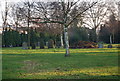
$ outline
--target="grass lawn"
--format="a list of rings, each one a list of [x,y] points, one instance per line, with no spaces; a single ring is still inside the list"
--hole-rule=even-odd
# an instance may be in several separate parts
[[[3,48],[2,51],[2,59],[3,63],[2,65],[3,69],[2,78],[5,79],[64,79],[62,78],[67,79],[118,79],[118,77],[120,74],[118,72],[118,49],[116,48],[104,48],[96,49],[98,48],[90,49],[70,49],[70,52],[71,56],[69,57],[64,57],[65,51],[65,49],[39,49],[31,50],[33,49],[25,50],[24,50],[20,48]]]

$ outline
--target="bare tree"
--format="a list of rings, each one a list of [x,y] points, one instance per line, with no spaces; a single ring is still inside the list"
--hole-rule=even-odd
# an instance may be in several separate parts
[[[43,10],[42,13],[44,16],[45,17],[36,17],[31,19],[42,19],[42,20],[41,22],[37,22],[33,20],[30,22],[37,23],[58,23],[62,25],[63,25],[64,31],[64,36],[65,42],[66,52],[65,56],[69,56],[70,55],[69,52],[69,46],[68,33],[68,29],[70,25],[74,22],[74,20],[86,11],[95,5],[97,2],[95,2],[91,3],[88,7],[84,8],[83,7],[86,5],[82,5],[81,8],[82,8],[81,11],[80,12],[75,14],[74,17],[71,18],[70,15],[71,11],[75,6],[76,5],[80,6],[79,5],[79,1],[81,0],[78,0],[74,2],[70,2],[69,0],[65,2],[66,1],[62,0],[58,2],[57,1],[57,5],[60,5],[57,7],[54,7],[50,5],[53,4],[55,5],[56,4],[55,2],[51,2],[49,6],[45,7],[47,6],[42,7],[44,6],[40,3],[42,10]],[[57,16],[51,16],[57,13],[58,12],[62,14],[59,15],[58,13]],[[57,8],[58,11],[56,11],[56,8]]]
[[[11,9],[12,7],[11,12],[11,17],[13,20],[13,22],[12,22],[16,29],[16,31],[20,31],[18,29],[19,26],[21,26],[19,22],[22,20],[20,14],[19,15],[20,9],[19,11],[20,5],[16,4],[12,4],[14,5],[11,5]]]
[[[8,2],[5,2],[5,11],[0,12],[2,13],[3,25],[3,30],[4,32],[6,25],[7,27],[7,21],[8,17],[9,13],[8,15],[9,9],[9,7]]]
[[[120,0],[118,3],[117,1],[118,9],[118,19],[120,22]]]
[[[119,21],[119,10],[117,10],[116,6],[116,2],[112,1],[108,2],[107,3],[108,10],[107,8],[108,18],[107,16],[108,22],[107,20],[105,24],[107,25],[107,29],[109,30],[110,34],[110,39],[109,37],[111,45],[113,42],[114,44],[115,38],[115,33],[117,32],[116,27],[117,29],[117,18]],[[119,9],[119,8],[118,7],[118,9]]]
[[[94,39],[93,41],[97,42],[98,41],[97,30],[99,26],[100,28],[101,23],[102,25],[106,16],[108,7],[106,7],[106,3],[104,2],[100,2],[98,3],[93,7],[89,9],[89,10],[85,12],[84,19],[84,24],[88,27],[92,28],[94,32],[94,36],[95,34]],[[85,4],[90,5],[89,1],[88,3]]]
[[[113,13],[111,16],[110,14],[109,20],[110,21],[106,22],[107,29],[109,30],[110,34],[110,39],[109,37],[110,41],[110,45],[111,44],[115,42],[115,34],[119,32],[116,32],[119,30],[118,25],[118,21],[116,19],[115,15]]]
[[[17,4],[20,4],[22,6],[16,6],[18,7],[15,12],[16,14],[16,21],[15,22],[17,26],[19,24],[20,26],[22,22],[23,25],[21,26],[23,27],[27,26],[28,42],[28,49],[30,49],[30,28],[31,22],[30,24],[30,19],[33,14],[33,6],[34,2],[30,1],[25,1]],[[20,18],[20,22],[18,23],[18,18]],[[17,9],[18,9],[18,10],[17,11]],[[27,24],[26,25],[26,23],[27,23]]]

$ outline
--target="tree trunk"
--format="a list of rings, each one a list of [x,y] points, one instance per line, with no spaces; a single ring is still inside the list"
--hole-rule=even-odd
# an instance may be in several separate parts
[[[112,44],[112,36],[110,34],[110,44]]]
[[[97,37],[96,28],[93,28],[93,32],[92,41],[97,42]]]
[[[98,36],[95,28],[95,42],[98,43]]]
[[[30,49],[30,26],[29,28],[30,23],[29,18],[30,20],[30,7],[28,2],[29,9],[28,7],[28,17],[27,21],[29,22],[27,22],[28,28],[28,49]]]
[[[29,22],[29,18],[28,20],[28,49],[30,49],[30,33]]]
[[[53,48],[54,48],[58,47],[56,45],[56,39],[55,39],[53,44]]]
[[[61,48],[63,48],[64,47],[63,42],[63,36],[61,32]]]
[[[113,31],[113,39],[112,43],[114,44],[114,40],[115,36]]]
[[[64,32],[65,40],[65,44],[66,52],[65,57],[70,56],[69,51],[69,47],[68,34],[68,29],[65,25],[64,27]]]

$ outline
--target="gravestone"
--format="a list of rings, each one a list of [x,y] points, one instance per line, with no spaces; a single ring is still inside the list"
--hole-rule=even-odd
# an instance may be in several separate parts
[[[32,43],[31,47],[32,45],[32,49],[35,49],[36,47],[35,43]]]
[[[48,48],[53,48],[53,44],[54,44],[53,40],[49,40],[48,43]]]
[[[14,47],[11,45],[9,45],[9,47]]]
[[[112,48],[112,45],[110,44],[109,43],[108,48]]]
[[[98,48],[103,48],[103,44],[98,44]]]
[[[61,42],[59,40],[56,44],[56,47],[59,48],[61,47]]]
[[[27,44],[26,42],[23,42],[22,47],[22,49],[28,49]]]
[[[44,49],[44,41],[42,40],[40,40],[40,49]]]
[[[37,46],[40,47],[40,42],[37,42]]]
[[[46,42],[46,45],[48,49],[48,42]]]

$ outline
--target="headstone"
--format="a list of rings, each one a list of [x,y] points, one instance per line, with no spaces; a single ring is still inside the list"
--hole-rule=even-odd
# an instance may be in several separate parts
[[[37,46],[40,47],[40,42],[37,42]]]
[[[49,40],[48,43],[48,48],[53,48],[53,44],[54,44],[53,40]]]
[[[46,46],[48,47],[48,42],[46,42]]]
[[[61,47],[61,42],[59,40],[56,44],[56,47],[59,48]]]
[[[1,46],[4,47],[5,47],[5,45]]]
[[[103,48],[103,44],[98,44],[98,48]]]
[[[23,42],[22,47],[22,49],[28,49],[27,44],[26,42]]]
[[[9,45],[9,47],[14,47],[11,45]]]
[[[110,44],[109,43],[108,48],[112,48],[112,45]]]
[[[35,49],[36,47],[35,43],[32,43],[32,49]]]
[[[42,40],[40,40],[40,49],[44,49],[44,41]]]

